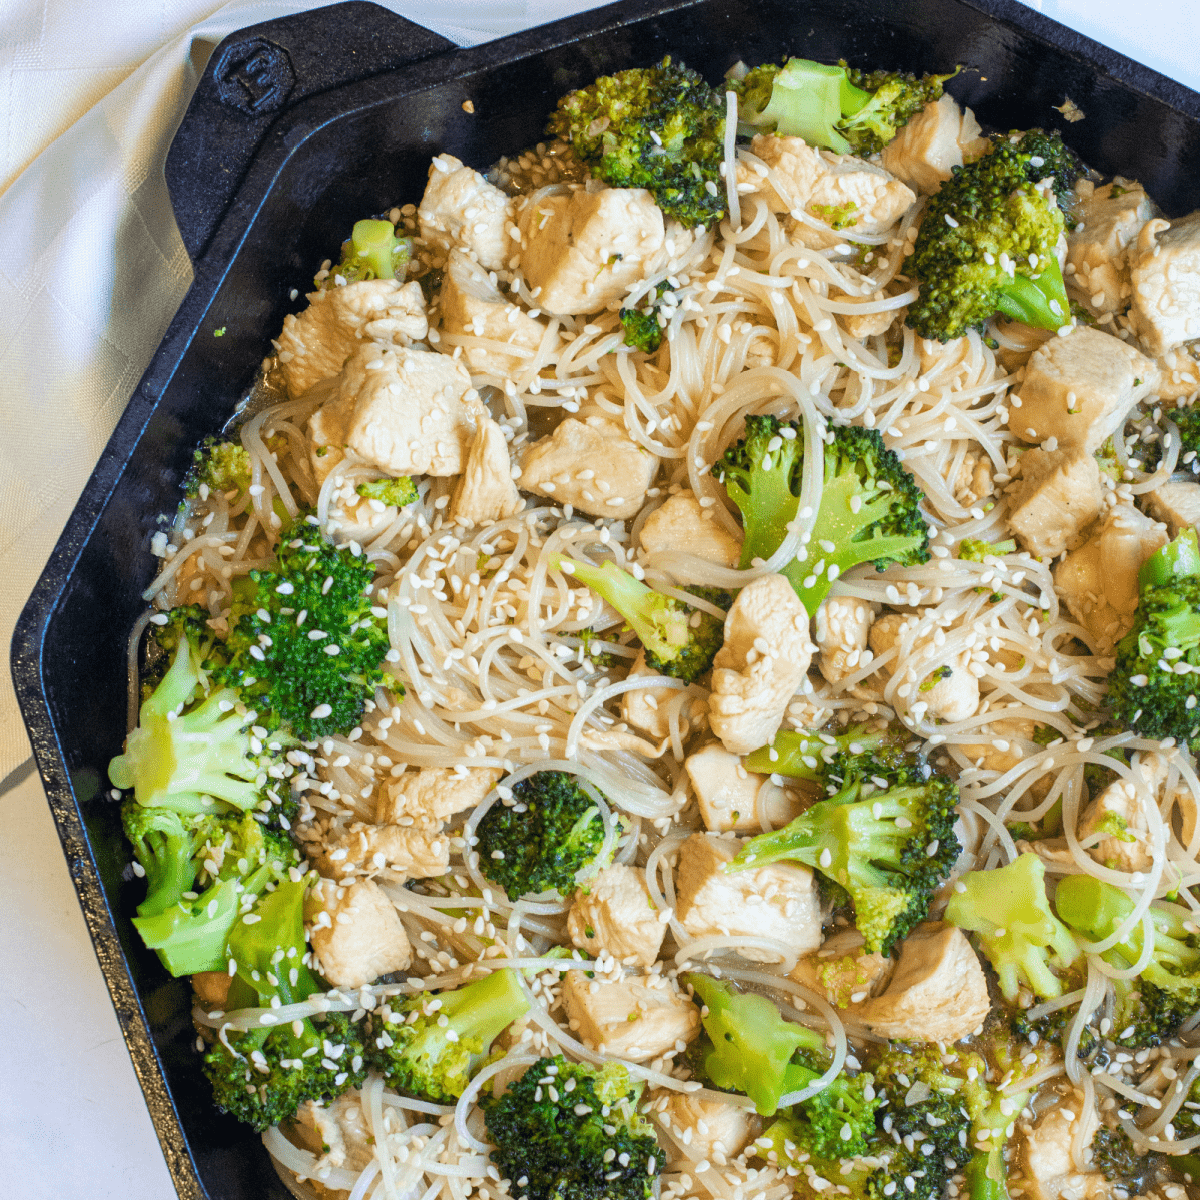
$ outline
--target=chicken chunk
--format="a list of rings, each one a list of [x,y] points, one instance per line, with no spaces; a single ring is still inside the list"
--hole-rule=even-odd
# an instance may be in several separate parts
[[[513,202],[504,192],[489,183],[477,172],[449,154],[441,154],[434,158],[429,169],[429,179],[418,210],[418,218],[421,234],[429,246],[449,251],[458,248],[474,256],[483,267],[489,270],[499,270],[507,266],[516,249],[510,231],[513,224]]]
[[[784,944],[797,957],[817,949],[821,942],[820,903],[811,870],[791,862],[779,862],[734,873],[726,873],[723,867],[737,855],[741,845],[739,839],[696,833],[682,844],[676,880],[677,916],[692,938],[716,936],[770,938]],[[769,962],[780,961],[778,952],[748,945],[739,947],[739,954],[748,959]]]
[[[1200,340],[1190,342],[1167,351],[1157,361],[1160,377],[1155,393],[1161,402],[1177,401],[1182,398],[1189,397],[1200,388]]]
[[[877,952],[866,953],[861,943],[842,952],[836,944],[840,939],[838,934],[826,941],[820,952],[800,959],[790,977],[826,998],[828,1002],[840,1008],[856,1010],[885,989],[890,981],[895,965],[892,959]]]
[[[473,411],[468,405],[475,397],[466,368],[449,356],[423,351],[390,349],[371,343],[361,344],[345,363],[338,397],[325,403],[310,425],[310,436],[328,448],[343,445],[369,463],[390,474],[447,476],[461,473],[472,433]]]
[[[1139,597],[1138,574],[1144,561],[1169,540],[1165,526],[1146,517],[1130,504],[1119,504],[1110,509],[1092,528],[1085,543],[1069,553],[1057,566],[1054,573],[1055,585],[1073,616],[1096,640],[1102,652],[1112,647],[1131,628]]]
[[[938,190],[941,183],[951,178],[952,169],[976,158],[990,146],[970,108],[962,110],[951,95],[944,93],[939,100],[929,102],[899,130],[898,134],[882,151],[882,164],[888,171],[917,192],[931,194]]]
[[[781,191],[749,166],[738,163],[738,184],[750,184],[762,193],[773,212],[805,213],[822,225],[820,229],[794,219],[789,228],[789,237],[820,250],[860,233],[875,234],[889,227],[916,199],[914,192],[884,169],[851,155],[839,155],[808,146],[801,138],[761,134],[754,136],[750,151],[773,170]]]
[[[426,826],[377,825],[355,822],[323,850],[314,864],[322,875],[332,879],[340,879],[356,873],[370,874],[385,870],[407,878],[426,878],[443,876],[449,868],[450,837]]]
[[[805,677],[813,653],[807,613],[788,580],[780,574],[763,575],[741,589],[725,620],[723,645],[714,660],[709,711],[710,726],[731,754],[747,753],[770,742],[781,724],[788,703]]]
[[[1008,522],[1023,548],[1040,558],[1054,558],[1063,552],[1071,541],[1099,515],[1103,504],[1103,492],[1098,464],[1094,456],[1080,447],[1053,451],[1029,450],[1020,458],[1021,480],[1011,498]]]
[[[1166,525],[1172,540],[1184,529],[1200,526],[1200,483],[1181,481],[1168,481],[1146,496],[1149,514]]]
[[[1144,225],[1153,215],[1153,205],[1140,185],[1129,181],[1115,182],[1098,188],[1085,179],[1076,188],[1081,198],[1077,211],[1078,227],[1068,235],[1065,271],[1073,290],[1078,290],[1089,310],[1096,315],[1119,312],[1127,307],[1131,289],[1127,249],[1137,238]]]
[[[1156,357],[1183,343],[1200,337],[1200,211],[1176,221],[1150,219],[1141,229],[1134,249],[1130,251],[1133,300],[1130,316],[1134,329],[1148,353]]]
[[[578,889],[568,915],[568,930],[573,944],[595,956],[604,950],[621,963],[633,963],[648,967],[657,960],[666,927],[661,921],[648,891],[643,870],[620,864],[615,864],[600,871]]]
[[[1113,870],[1129,872],[1148,872],[1154,864],[1150,849],[1147,807],[1152,804],[1156,807],[1168,774],[1168,764],[1161,755],[1151,752],[1136,756],[1134,772],[1144,783],[1144,789],[1127,779],[1117,779],[1102,791],[1084,813],[1077,830],[1077,836],[1081,841],[1097,833],[1105,835],[1087,852],[1098,862]]]
[[[658,459],[627,436],[623,426],[605,417],[591,416],[582,421],[567,417],[551,433],[530,446],[521,464],[520,489],[541,495],[594,516],[631,519],[641,508],[658,466]]]
[[[521,234],[520,266],[534,297],[544,311],[558,315],[595,313],[622,299],[632,286],[645,278],[646,265],[663,249],[665,235],[663,217],[648,190],[611,188],[597,192],[579,190],[567,195],[553,195],[526,202],[518,217]]]
[[[440,295],[441,327],[443,332],[455,336],[467,334],[493,344],[464,344],[463,358],[472,373],[498,376],[502,381],[528,362],[544,341],[547,325],[505,297],[491,281],[485,271],[459,251],[452,251]],[[557,346],[559,338],[553,335],[551,349]],[[513,347],[511,351],[500,348],[499,343]]]
[[[818,662],[821,673],[829,683],[836,685],[862,665],[863,653],[868,648],[869,632],[875,616],[869,603],[850,597],[830,596],[823,601],[817,611],[815,621],[815,644],[819,653]]]
[[[1065,337],[1052,337],[1031,355],[1019,393],[1020,405],[1011,407],[1007,424],[1015,435],[1033,443],[1056,437],[1058,448],[1079,447],[1091,454],[1122,426],[1131,408],[1154,389],[1160,375],[1154,363],[1132,346],[1111,335],[1086,326],[1077,326]]]
[[[946,1043],[954,1042],[974,1032],[985,1021],[990,1010],[986,978],[975,953],[963,932],[955,926],[939,922],[928,922],[917,927],[904,941],[891,982],[882,994],[863,1005],[860,1016],[872,1031],[884,1037]]]
[[[655,1118],[668,1132],[670,1136],[687,1148],[687,1154],[679,1152],[669,1160],[668,1168],[686,1170],[690,1162],[708,1160],[720,1167],[739,1155],[760,1132],[762,1123],[752,1109],[671,1090],[665,1109],[655,1109]]]
[[[342,885],[324,878],[314,886],[305,902],[305,918],[310,927],[310,939],[322,973],[334,986],[360,987],[372,983],[380,976],[407,968],[412,960],[411,947],[395,907],[378,885],[373,880],[360,880]]]
[[[916,658],[927,671],[919,680],[913,668],[908,668],[904,682],[914,689],[909,693],[914,710],[919,703],[924,705],[923,714],[952,723],[974,715],[979,703],[979,678],[970,670],[971,652],[967,650],[947,654],[937,652],[935,631],[928,631],[909,647],[905,657]],[[917,619],[892,612],[874,621],[869,633],[870,648],[876,657],[881,657],[899,643],[905,645],[914,638]],[[896,663],[894,659],[880,668],[889,678],[895,671]]]
[[[641,981],[631,978],[616,982],[591,981],[584,971],[568,971],[565,976],[561,994],[570,1029],[589,1048],[637,1062],[650,1060],[693,1040],[701,1030],[699,1009],[662,976],[650,976]]]
[[[994,490],[992,460],[985,452],[968,451],[964,456],[955,479],[953,488],[955,500],[965,508],[970,508],[992,494]]]
[[[232,979],[226,970],[198,972],[192,976],[192,985],[200,1004],[207,1009],[224,1009]]]
[[[479,420],[462,475],[452,497],[449,513],[452,520],[467,525],[479,525],[509,517],[521,511],[525,504],[513,480],[507,441],[499,424],[488,416]]]
[[[424,767],[388,781],[377,793],[375,819],[379,825],[415,825],[425,827],[436,826],[445,819],[480,804],[503,775],[502,769],[489,767],[465,768]]]
[[[688,757],[684,765],[698,800],[702,820],[709,832],[760,832],[762,828],[758,815],[758,804],[761,799],[764,816],[772,827],[779,827],[791,821],[799,813],[799,803],[763,775],[746,771],[739,756],[730,753],[714,741]]]
[[[659,741],[669,736],[669,722],[665,706],[676,694],[675,689],[663,687],[630,689],[621,695],[621,716],[626,723]],[[640,650],[626,678],[642,675],[655,675],[659,673],[647,664],[645,650]]]
[[[723,566],[736,567],[740,558],[741,542],[714,520],[705,516],[706,511],[691,490],[684,490],[670,497],[649,515],[641,527],[640,539],[643,551],[650,555],[677,552],[687,553]]]
[[[356,1174],[372,1160],[374,1152],[372,1138],[363,1116],[359,1090],[353,1089],[327,1102],[307,1100],[299,1106],[294,1120],[281,1127],[292,1141],[315,1154],[317,1158],[312,1177],[318,1181],[328,1177],[329,1168],[344,1168]]]
[[[1080,1138],[1084,1147],[1089,1146],[1099,1125],[1093,1105],[1084,1105],[1082,1097],[1075,1095],[1045,1112],[1034,1127],[1025,1134],[1020,1156],[1028,1195],[1034,1200],[1099,1200],[1112,1196],[1112,1187],[1100,1172],[1079,1172],[1072,1154],[1072,1144],[1077,1123],[1082,1120],[1085,1125]]]
[[[426,336],[428,329],[423,293],[418,282],[402,284],[395,280],[368,280],[310,293],[309,307],[300,313],[285,316],[279,340],[279,365],[290,399],[298,398],[319,382],[337,375],[352,352],[366,340],[403,347]]]
[[[1019,763],[1023,757],[1019,746],[1014,743],[1016,739],[1032,740],[1036,726],[1032,719],[1003,717],[990,721],[972,733],[989,739],[978,743],[961,744],[959,748],[966,758],[980,769],[1003,773]]]

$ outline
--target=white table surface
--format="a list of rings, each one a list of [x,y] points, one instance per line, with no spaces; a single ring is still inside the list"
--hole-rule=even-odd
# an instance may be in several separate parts
[[[168,1200],[175,1195],[98,967],[38,777],[26,767],[0,785],[0,993],[0,1196],[33,1200]],[[1045,0],[1032,6],[1200,91],[1200,66],[1194,56],[1196,0],[1145,0],[1137,6],[1105,0]],[[19,8],[28,15],[72,0],[0,0],[0,37]],[[541,19],[555,8],[544,1],[535,6]],[[563,9],[580,10],[579,0],[563,0]],[[4,87],[0,85],[0,120],[4,114]]]

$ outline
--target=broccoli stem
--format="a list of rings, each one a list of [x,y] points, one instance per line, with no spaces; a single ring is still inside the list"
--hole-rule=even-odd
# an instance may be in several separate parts
[[[207,971],[223,970],[226,964],[225,950],[227,938],[238,917],[241,888],[235,879],[220,880],[190,903],[182,901],[157,914],[135,917],[132,922],[148,948],[156,951],[169,972],[176,977]],[[246,887],[253,889],[256,885],[252,876]]]
[[[1143,591],[1153,587],[1162,586],[1178,578],[1200,575],[1200,545],[1195,528],[1188,528],[1149,557],[1139,570],[1139,589]]]
[[[1056,329],[1070,322],[1070,302],[1057,258],[1052,254],[1045,260],[1046,266],[1035,279],[1016,272],[1009,282],[1000,287],[996,303],[999,311],[1009,318],[1037,328]]]
[[[438,998],[443,1002],[439,1012],[447,1016],[460,1041],[477,1041],[485,1052],[494,1040],[510,1025],[528,1012],[529,1003],[516,973],[510,969],[503,969],[451,991],[439,993]]]
[[[396,244],[395,229],[389,220],[358,220],[352,228],[351,240],[352,253],[360,258],[377,279],[395,279],[393,256]]]
[[[1006,1172],[1002,1147],[995,1144],[990,1151],[977,1151],[968,1164],[965,1172],[970,1200],[1008,1200],[1008,1193],[1006,1183]]]

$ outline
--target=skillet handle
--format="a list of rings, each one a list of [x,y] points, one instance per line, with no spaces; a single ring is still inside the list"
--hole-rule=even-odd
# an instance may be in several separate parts
[[[228,36],[212,54],[166,157],[165,177],[176,220],[186,248],[193,262],[202,254],[270,126],[291,107],[314,94],[458,48],[452,42],[371,2],[351,0],[251,26]]]

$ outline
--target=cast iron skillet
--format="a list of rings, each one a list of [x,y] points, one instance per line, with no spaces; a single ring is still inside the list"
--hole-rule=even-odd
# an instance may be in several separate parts
[[[716,82],[738,57],[756,63],[784,54],[929,72],[966,64],[949,89],[989,127],[1058,127],[1083,159],[1102,171],[1137,176],[1170,216],[1200,207],[1200,178],[1185,165],[1200,161],[1200,96],[1008,0],[632,0],[467,51],[370,3],[346,3],[253,27],[227,38],[213,55],[167,159],[167,182],[196,278],[103,454],[17,626],[11,657],[17,692],[72,876],[175,1186],[185,1200],[273,1200],[286,1195],[255,1135],[212,1109],[193,1045],[187,983],[169,979],[129,925],[140,885],[121,880],[129,855],[104,773],[125,734],[125,642],[156,564],[147,547],[159,514],[173,512],[193,447],[222,426],[249,385],[286,312],[302,307],[316,264],[335,253],[354,219],[421,197],[430,156],[446,150],[477,167],[536,143],[557,97],[600,74],[674,55]],[[1055,109],[1069,95],[1087,119],[1067,125]]]

